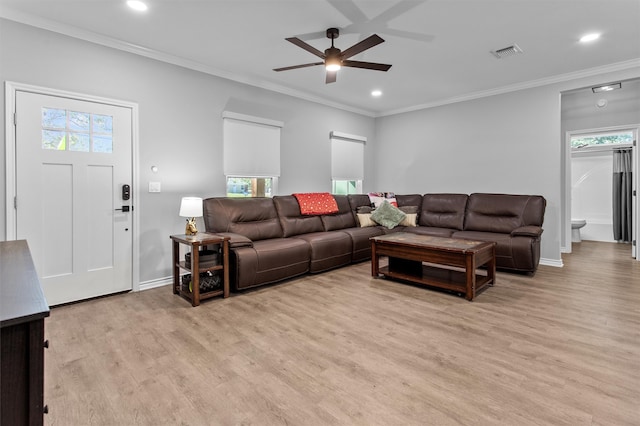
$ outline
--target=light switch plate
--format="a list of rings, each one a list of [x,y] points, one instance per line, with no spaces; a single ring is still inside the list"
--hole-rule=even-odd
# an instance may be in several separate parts
[[[156,192],[157,193],[161,192],[161,182],[149,182],[149,192],[152,193]]]

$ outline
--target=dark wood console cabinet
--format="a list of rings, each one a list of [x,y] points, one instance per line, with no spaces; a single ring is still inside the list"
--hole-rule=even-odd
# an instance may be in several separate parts
[[[47,411],[44,402],[44,349],[47,344],[44,339],[44,319],[49,316],[49,307],[45,299],[26,240],[0,242],[0,425],[43,425],[43,413]]]

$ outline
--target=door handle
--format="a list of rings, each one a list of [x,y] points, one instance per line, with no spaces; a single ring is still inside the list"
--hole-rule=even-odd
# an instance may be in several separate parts
[[[124,205],[124,206],[121,207],[123,208],[115,209],[116,211],[129,212],[131,207],[132,210],[132,207]]]

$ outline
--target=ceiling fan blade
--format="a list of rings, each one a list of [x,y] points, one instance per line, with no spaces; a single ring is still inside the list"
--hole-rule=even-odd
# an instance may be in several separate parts
[[[325,58],[324,52],[322,52],[298,38],[296,37],[292,37],[284,39],[286,40],[323,59]]]
[[[346,18],[353,23],[358,23],[367,22],[369,19],[355,3],[353,0],[327,0],[327,2],[333,6],[337,10]]]
[[[425,42],[430,42],[434,40],[435,36],[431,35],[412,32],[388,28],[384,30],[386,34],[408,39],[413,40]]]
[[[326,79],[325,83],[327,84],[336,82],[337,76],[337,71],[327,71],[326,74]]]
[[[375,34],[367,38],[352,46],[341,53],[341,58],[346,59],[355,55],[361,52],[377,45],[385,41],[383,39]]]
[[[386,64],[367,62],[347,60],[343,60],[342,63],[343,66],[359,68],[382,71],[388,71],[392,65]]]
[[[317,62],[315,63],[310,63],[297,65],[273,69],[273,71],[278,71],[276,72],[302,68],[309,67],[313,66],[322,65],[325,63],[323,62]]]

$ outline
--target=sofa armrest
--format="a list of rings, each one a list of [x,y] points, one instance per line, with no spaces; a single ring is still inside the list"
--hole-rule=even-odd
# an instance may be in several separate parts
[[[524,226],[515,229],[511,232],[511,236],[526,236],[530,237],[539,238],[543,231],[542,227],[536,226]]]
[[[229,244],[229,248],[248,247],[253,247],[253,241],[247,237],[240,234],[225,232],[218,232],[217,235],[227,236],[230,237]]]

